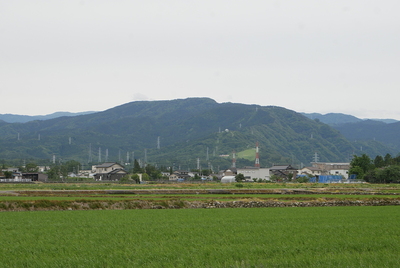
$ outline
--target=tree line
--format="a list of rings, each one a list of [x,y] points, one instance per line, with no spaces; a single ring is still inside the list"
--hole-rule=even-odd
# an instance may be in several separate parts
[[[361,179],[371,183],[400,183],[400,156],[392,157],[389,153],[384,156],[378,155],[372,160],[367,154],[363,154],[360,156],[354,156],[350,164],[349,174],[353,174],[357,175],[357,179]]]

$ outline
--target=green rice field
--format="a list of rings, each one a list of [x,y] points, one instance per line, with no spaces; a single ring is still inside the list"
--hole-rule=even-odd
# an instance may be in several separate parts
[[[356,207],[261,208],[139,210],[42,211],[0,212],[0,239],[1,243],[0,258],[1,267],[400,267],[400,206],[387,206],[371,207]]]
[[[0,184],[0,191],[17,190],[114,190],[121,189],[119,190],[155,189],[237,189],[238,183],[202,182],[200,183],[175,183],[155,184],[151,183],[147,184],[131,184],[109,183],[49,183],[15,184],[9,183]],[[354,190],[368,188],[388,192],[400,193],[400,184],[331,184],[309,183],[239,183],[245,189],[274,189],[289,188],[296,189],[300,188],[305,189],[312,189],[325,188],[333,190],[336,189],[341,189]]]

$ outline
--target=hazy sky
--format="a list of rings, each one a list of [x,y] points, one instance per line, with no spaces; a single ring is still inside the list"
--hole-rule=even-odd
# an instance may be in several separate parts
[[[205,0],[199,1],[181,0],[111,1],[99,0],[69,1],[0,0],[0,113],[39,115],[62,111],[100,111],[135,100],[166,100],[191,97],[210,97],[217,101],[280,106],[300,112],[337,112],[351,114],[361,118],[394,118],[400,120],[400,1],[396,0],[331,0],[285,0],[235,1]]]

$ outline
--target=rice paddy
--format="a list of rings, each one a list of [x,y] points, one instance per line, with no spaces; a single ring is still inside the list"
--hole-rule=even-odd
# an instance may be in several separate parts
[[[400,263],[398,255],[400,251],[400,208],[395,206],[384,207],[354,207],[219,209],[151,210],[110,210],[68,211],[5,212],[0,214],[2,248],[0,255],[3,267],[398,267]]]

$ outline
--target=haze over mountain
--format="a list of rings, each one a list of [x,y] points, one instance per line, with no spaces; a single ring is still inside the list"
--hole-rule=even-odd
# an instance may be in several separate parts
[[[400,141],[399,137],[400,129],[400,122],[393,119],[360,119],[354,116],[337,113],[331,113],[323,115],[318,113],[314,113],[310,114],[303,114],[312,119],[317,119],[324,123],[325,123],[340,131],[349,141],[370,141],[372,140],[381,142],[390,148],[394,149],[397,154],[400,149]]]
[[[80,112],[76,113],[66,112],[57,112],[50,114],[46,115],[42,115],[32,116],[26,115],[6,114],[0,114],[0,121],[2,121],[10,123],[24,123],[37,120],[45,120],[66,116],[75,116],[87,114],[94,113],[94,111],[88,111],[86,112]]]
[[[218,103],[208,98],[189,98],[169,101],[137,101],[118,106],[105,111],[83,115],[20,123],[0,123],[0,159],[50,160],[55,154],[57,161],[76,160],[89,164],[107,161],[131,162],[135,158],[147,163],[191,169],[196,167],[198,158],[202,167],[227,168],[231,165],[231,155],[234,150],[238,155],[237,166],[254,165],[255,152],[254,148],[257,141],[260,145],[260,166],[270,166],[274,164],[291,164],[300,166],[311,162],[317,151],[320,161],[347,162],[352,154],[365,153],[372,155],[394,153],[393,149],[376,140],[349,141],[340,132],[325,124],[308,118],[299,113],[281,107],[271,106],[248,105],[235,103]]]
[[[354,116],[340,113],[330,113],[326,114],[314,113],[302,113],[302,114],[311,119],[317,119],[324,123],[325,123],[332,126],[344,124],[349,123],[355,123],[367,120],[371,120],[378,121],[386,123],[393,123],[398,122],[398,120],[392,119],[361,119]]]
[[[395,150],[397,154],[400,150],[400,122],[390,123],[386,123],[373,120],[367,120],[363,121],[352,123],[343,124],[334,126],[334,128],[340,131],[347,139],[357,141],[369,141],[371,140],[378,141]]]

